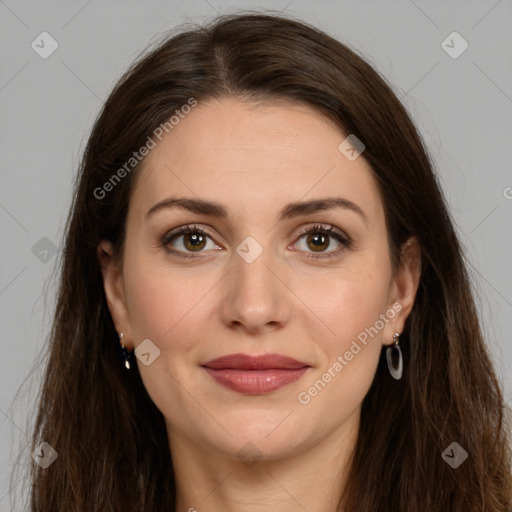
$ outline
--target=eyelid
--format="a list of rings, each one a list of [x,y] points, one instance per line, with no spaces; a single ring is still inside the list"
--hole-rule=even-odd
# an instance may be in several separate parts
[[[339,238],[348,245],[352,243],[352,239],[343,231],[335,226],[331,224],[314,223],[314,225],[304,228],[300,235],[299,234],[299,239],[311,232],[319,232],[326,233],[337,238]]]
[[[185,224],[166,232],[162,238],[162,242],[166,241],[168,244],[170,240],[176,236],[186,233],[193,232],[197,232],[208,236],[213,238],[212,234],[203,228],[195,224]]]

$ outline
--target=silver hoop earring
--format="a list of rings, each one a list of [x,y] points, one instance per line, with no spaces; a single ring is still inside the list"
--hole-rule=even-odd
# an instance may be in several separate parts
[[[125,333],[120,333],[119,337],[121,344],[121,346],[123,361],[124,366],[127,371],[131,370],[132,355],[131,354],[125,347],[123,342],[124,334]]]
[[[394,344],[386,349],[386,355],[389,372],[394,379],[399,380],[402,378],[403,370],[403,358],[401,349],[399,344],[399,340],[400,334],[395,332],[393,339]],[[396,364],[394,364],[394,359],[398,360]]]

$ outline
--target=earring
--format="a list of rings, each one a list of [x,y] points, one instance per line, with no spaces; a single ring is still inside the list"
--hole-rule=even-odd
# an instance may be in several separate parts
[[[128,371],[131,370],[131,362],[132,358],[131,354],[125,347],[123,342],[124,334],[125,333],[120,333],[119,337],[121,344],[122,355],[124,360],[124,366]]]
[[[389,372],[394,379],[399,380],[402,378],[403,370],[403,358],[401,349],[399,345],[399,340],[400,334],[395,332],[393,339],[394,344],[386,349],[386,355]],[[396,366],[393,362],[394,359],[399,359]]]

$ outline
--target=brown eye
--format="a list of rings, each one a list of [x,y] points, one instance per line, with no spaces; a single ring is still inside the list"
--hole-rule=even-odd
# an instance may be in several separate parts
[[[205,236],[201,234],[195,233],[187,233],[183,235],[183,245],[189,250],[194,251],[203,249],[205,245]]]
[[[303,241],[307,249],[303,251],[305,256],[311,258],[316,259],[329,258],[339,255],[345,248],[349,248],[352,242],[350,238],[333,226],[327,227],[320,225],[315,225],[302,233],[298,241]],[[328,251],[326,250],[332,246],[332,240],[333,238],[338,245],[338,249]]]
[[[323,233],[315,233],[307,235],[306,242],[310,248],[311,248],[315,251],[322,251],[329,247],[329,237]]]
[[[170,232],[163,237],[160,244],[169,252],[185,257],[194,257],[194,254],[186,254],[189,253],[199,253],[203,251],[211,237],[206,231],[194,225],[193,226],[187,225]],[[218,247],[212,241],[213,248]]]

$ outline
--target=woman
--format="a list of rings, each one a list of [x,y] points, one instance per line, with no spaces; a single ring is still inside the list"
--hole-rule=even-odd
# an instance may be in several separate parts
[[[362,58],[324,33],[296,21],[268,15],[239,15],[218,18],[210,24],[169,38],[134,64],[114,88],[95,124],[83,158],[67,232],[59,296],[49,348],[49,358],[33,441],[33,450],[45,442],[59,455],[48,467],[33,463],[32,511],[212,511],[239,510],[506,512],[512,505],[510,425],[505,422],[503,397],[481,332],[461,247],[427,153],[405,110],[383,80]]]

